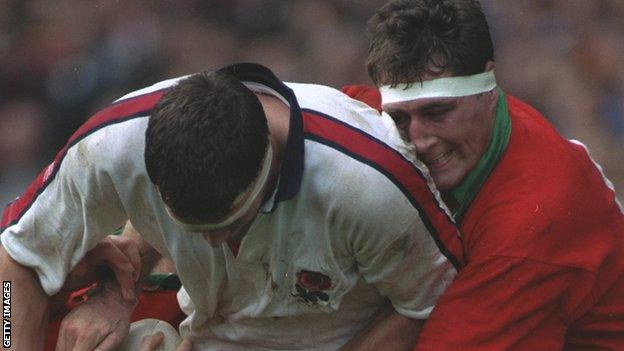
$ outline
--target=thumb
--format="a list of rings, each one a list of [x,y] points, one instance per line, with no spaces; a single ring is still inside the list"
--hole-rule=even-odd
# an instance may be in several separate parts
[[[163,332],[157,332],[157,333],[143,337],[139,350],[140,351],[152,351],[156,349],[163,341],[165,336]]]
[[[192,343],[190,339],[186,338],[181,342],[181,344],[174,350],[177,351],[191,351],[192,349]]]
[[[122,339],[123,338],[118,335],[117,335],[113,332],[112,332],[98,345],[94,351],[108,351],[113,350],[121,343]]]

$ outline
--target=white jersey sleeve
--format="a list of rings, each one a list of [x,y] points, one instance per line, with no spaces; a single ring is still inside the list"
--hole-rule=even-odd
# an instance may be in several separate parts
[[[327,214],[323,222],[335,232],[330,238],[335,256],[339,259],[343,257],[353,257],[355,269],[362,278],[390,300],[397,312],[409,318],[420,319],[427,318],[437,300],[452,281],[457,271],[450,261],[441,251],[437,245],[431,228],[427,226],[424,216],[415,205],[414,199],[410,193],[404,193],[389,179],[375,168],[362,166],[359,162],[336,153],[334,159],[341,161],[334,166],[331,177],[317,179],[320,196],[317,202],[326,204]],[[332,178],[342,178],[350,180],[344,183],[332,181]],[[450,221],[447,229],[457,231]]]
[[[65,154],[50,165],[32,186],[37,188],[29,201],[19,208],[11,209],[11,204],[6,211],[20,211],[0,236],[3,246],[12,258],[22,265],[34,269],[44,290],[51,295],[59,291],[68,273],[88,251],[107,235],[123,224],[126,218],[125,214],[109,172],[108,162],[114,156],[106,153],[102,138],[98,134],[105,134],[106,130],[101,130],[81,140],[67,149]]]
[[[2,245],[12,258],[22,265],[34,269],[44,290],[51,295],[59,291],[67,275],[85,254],[107,235],[123,224],[127,218],[128,201],[122,201],[123,196],[119,192],[135,189],[136,173],[144,174],[143,145],[147,116],[163,92],[156,88],[140,96],[134,96],[118,102],[99,112],[79,128],[49,166],[44,170],[23,195],[5,208],[0,226]],[[146,198],[136,194],[134,198]],[[131,194],[123,194],[127,199]]]
[[[347,246],[354,254],[359,272],[369,284],[374,285],[381,294],[389,298],[396,311],[409,318],[422,319],[427,318],[438,298],[453,280],[456,270],[451,263],[439,250],[422,220],[414,213],[404,210],[410,208],[406,199],[404,203],[397,203],[397,197],[390,197],[380,193],[376,197],[377,213],[365,213],[365,230],[352,231]]]
[[[176,83],[175,78],[127,95],[91,117],[75,132],[50,165],[42,172],[21,197],[12,202],[5,208],[0,225],[0,239],[4,248],[13,259],[22,265],[34,269],[44,290],[51,295],[59,291],[69,273],[85,254],[107,235],[125,223],[129,213],[143,203],[150,203],[151,208],[160,206],[158,202],[146,200],[153,198],[141,192],[153,190],[146,178],[143,154],[147,117],[168,86]]]

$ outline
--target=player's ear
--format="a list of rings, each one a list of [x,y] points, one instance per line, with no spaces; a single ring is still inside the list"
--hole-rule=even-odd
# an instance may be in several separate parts
[[[498,103],[499,91],[497,88],[495,88],[491,90],[492,91],[485,93],[487,94],[488,102],[490,106],[490,110],[491,110],[493,114],[496,109]]]
[[[494,112],[498,101],[498,93],[499,95],[498,89],[494,89],[488,93],[487,94],[489,103],[492,110]],[[491,60],[490,60],[486,62],[485,68],[485,72],[489,71],[494,70],[495,66],[495,62]]]

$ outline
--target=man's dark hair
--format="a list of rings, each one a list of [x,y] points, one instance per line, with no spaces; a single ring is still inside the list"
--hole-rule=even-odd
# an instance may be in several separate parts
[[[368,32],[370,39],[369,55],[367,61],[367,69],[372,80],[378,85],[392,85],[422,81],[424,76],[431,73],[432,67],[453,73],[453,75],[469,75],[485,72],[486,62],[494,60],[493,48],[488,25],[480,4],[475,0],[395,0],[388,3],[378,10],[368,23]]]
[[[190,222],[218,221],[228,213],[234,199],[251,184],[258,174],[268,146],[268,125],[262,106],[254,93],[233,77],[223,73],[212,72],[197,74],[182,80],[168,91],[159,101],[150,118],[146,132],[145,161],[148,174],[151,180],[158,188],[165,203],[177,217]]]

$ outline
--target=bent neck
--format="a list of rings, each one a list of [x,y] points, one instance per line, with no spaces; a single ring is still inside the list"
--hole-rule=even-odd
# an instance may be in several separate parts
[[[274,142],[274,147],[278,154],[282,154],[285,148],[287,141],[290,122],[290,108],[279,99],[271,95],[260,93],[256,93],[257,96],[264,110],[267,120],[269,131]]]
[[[269,141],[274,149],[273,160],[269,181],[272,189],[276,184],[279,177],[279,172],[284,154],[286,149],[290,124],[290,108],[279,99],[271,95],[255,92],[264,110],[267,120],[269,132]]]

